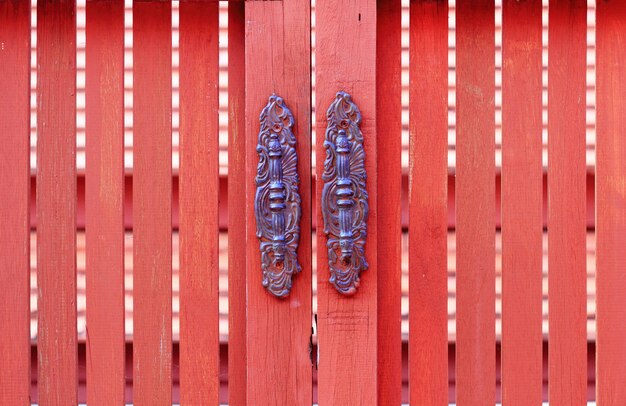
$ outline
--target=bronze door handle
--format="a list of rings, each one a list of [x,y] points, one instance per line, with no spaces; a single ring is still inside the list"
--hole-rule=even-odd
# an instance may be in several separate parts
[[[347,92],[339,91],[327,112],[327,125],[324,144],[326,152],[322,177],[324,184],[321,201],[324,224],[324,232],[327,236],[328,262],[331,282],[340,293],[347,295],[355,294],[360,283],[360,272],[368,268],[364,250],[367,233],[368,206],[366,186],[365,153],[363,146],[363,137],[360,128],[362,118],[359,109]]]
[[[297,156],[295,147],[296,139],[292,131],[294,117],[280,96],[272,95],[259,117],[260,125],[257,149],[259,159],[256,180],[255,212],[258,238],[260,243],[262,275],[262,284],[272,295],[282,298],[287,296],[291,290],[293,275],[301,271],[297,256],[297,250],[300,231],[301,201],[298,189],[299,181],[297,170]]]

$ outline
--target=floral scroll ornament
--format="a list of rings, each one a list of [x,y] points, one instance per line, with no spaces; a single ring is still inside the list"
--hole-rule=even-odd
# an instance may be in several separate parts
[[[292,131],[294,118],[281,97],[272,95],[259,117],[260,125],[257,149],[259,159],[256,180],[255,212],[257,229],[256,234],[260,243],[262,275],[262,284],[272,295],[282,298],[287,296],[291,290],[293,275],[301,271],[297,258],[297,252],[300,230],[299,224],[301,216],[300,197],[298,190],[299,178],[297,172],[297,157],[295,147],[296,139]]]
[[[361,116],[360,111],[347,92],[340,91],[327,111],[327,125],[324,144],[326,155],[324,162],[322,201],[322,211],[324,223],[324,232],[327,237],[328,260],[330,275],[330,281],[341,294],[348,295],[355,294],[360,283],[360,272],[369,268],[364,253],[364,248],[367,234],[368,206],[366,186],[366,173],[364,164],[365,154],[363,146],[363,136],[360,130]]]

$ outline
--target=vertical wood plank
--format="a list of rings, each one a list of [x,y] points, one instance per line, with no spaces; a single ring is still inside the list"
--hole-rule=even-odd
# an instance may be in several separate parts
[[[317,222],[318,334],[319,356],[318,386],[320,406],[348,404],[359,405],[371,405],[377,403],[377,288],[378,284],[377,237],[377,186],[376,53],[377,12],[376,2],[372,0],[360,0],[352,2],[332,1],[318,2],[316,10],[316,100],[317,172],[321,173],[325,160],[324,136],[327,125],[326,112],[339,90],[348,92],[361,111],[362,119],[361,130],[364,138],[365,162],[369,200],[369,215],[367,240],[365,246],[366,258],[371,267],[361,273],[361,282],[356,295],[348,297],[339,294],[329,281],[328,257],[326,247],[327,238],[323,232],[321,206],[317,210]],[[321,201],[323,182],[318,177],[317,188],[317,202]]]
[[[457,301],[457,403],[463,405],[482,405],[495,402],[495,167],[495,119],[494,106],[495,84],[495,9],[493,0],[458,0],[456,5],[457,77],[457,158],[456,165]]]
[[[87,367],[87,396],[89,405],[106,405],[123,404],[125,391],[124,272],[124,110],[123,102],[124,90],[124,5],[122,0],[87,2],[86,13],[86,129],[86,233]]]
[[[218,2],[180,2],[180,172],[179,176],[180,218],[180,389],[181,404],[198,405],[217,405],[219,389],[219,264],[218,193],[219,189],[218,78]]]
[[[75,1],[42,0],[37,3],[38,84],[37,89],[38,138],[37,143],[37,214],[38,224],[37,235],[38,327],[38,372],[39,404],[77,404],[77,368],[76,287],[76,120],[76,38]]]
[[[377,134],[387,134],[377,138],[377,151],[379,159],[385,164],[378,166],[378,191],[376,195],[379,202],[378,229],[378,317],[378,354],[385,354],[378,361],[378,404],[400,405],[402,388],[401,285],[401,152],[401,69],[401,2],[397,0],[377,2],[377,44],[376,69],[377,81],[376,86]]]
[[[17,2],[2,0],[0,4],[0,92],[3,96],[0,100],[0,173],[0,228],[3,234],[3,241],[0,247],[0,321],[0,338],[0,404],[29,404],[30,380],[30,244],[29,202],[30,186],[30,6],[28,1]]]
[[[172,91],[171,4],[167,2],[149,2],[135,1],[133,5],[134,113],[134,164],[133,187],[134,225],[134,266],[133,273],[134,339],[133,352],[134,374],[134,402],[139,405],[172,404],[172,398],[172,228],[171,224],[172,206],[172,178],[171,115]]]
[[[228,353],[228,390],[229,404],[233,406],[242,406],[246,404],[246,288],[246,250],[246,245],[241,243],[246,239],[246,201],[241,197],[246,195],[246,166],[245,159],[246,151],[245,116],[245,15],[244,2],[229,2],[228,7],[228,104],[229,114],[228,187],[228,265],[229,338]]]
[[[447,191],[448,161],[448,12],[447,1],[417,0],[410,3],[410,101],[410,144],[409,245],[409,379],[410,403],[422,405],[442,405],[448,403],[448,329],[447,252],[448,200]]]
[[[549,296],[549,399],[551,405],[586,405],[587,385],[586,294],[586,175],[585,153],[586,35],[586,0],[552,0],[549,7],[548,125],[548,152],[549,156],[548,179],[548,238]]]
[[[617,1],[601,1],[597,3],[596,36],[597,88],[596,203],[597,273],[596,277],[597,295],[597,400],[600,405],[620,405],[626,401],[626,312],[626,143],[624,135],[626,131],[626,39],[626,3]]]
[[[310,405],[312,401],[312,369],[309,348],[311,333],[311,216],[310,113],[311,109],[310,62],[310,0],[299,0],[288,2],[249,2],[245,3],[246,36],[245,48],[246,80],[245,98],[246,112],[246,190],[247,246],[246,250],[247,288],[247,405]],[[298,159],[299,189],[302,211],[298,257],[302,272],[294,276],[292,290],[287,298],[281,300],[269,294],[262,285],[261,257],[256,231],[256,222],[254,214],[255,179],[259,157],[256,149],[259,130],[259,114],[273,93],[282,97],[294,116],[294,130]]]
[[[542,373],[542,221],[542,0],[521,1],[505,0],[503,5],[502,120],[503,125],[502,144],[502,363],[502,395],[504,405],[541,405],[543,388]]]

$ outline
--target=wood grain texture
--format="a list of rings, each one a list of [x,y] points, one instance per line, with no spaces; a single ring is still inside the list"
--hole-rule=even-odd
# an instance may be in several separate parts
[[[245,160],[246,150],[245,115],[245,11],[244,2],[229,2],[228,7],[228,101],[229,119],[228,123],[229,135],[228,158],[228,298],[229,313],[228,378],[228,396],[230,406],[242,406],[246,404],[246,288],[246,245],[241,243],[246,240],[246,201],[241,197],[246,195],[246,165]]]
[[[179,175],[180,221],[180,396],[181,404],[196,405],[217,405],[219,389],[219,286],[218,195],[219,191],[218,64],[218,2],[180,2],[180,171]]]
[[[87,390],[88,404],[93,405],[119,405],[124,403],[125,388],[124,273],[124,55],[124,3],[120,0],[87,2],[86,15],[86,38],[88,45],[86,49],[86,194],[86,246]]]
[[[586,405],[587,385],[586,299],[586,207],[585,122],[587,5],[585,0],[554,0],[550,2],[549,15],[548,116],[548,214],[549,320],[549,405]]]
[[[490,0],[458,0],[456,6],[457,75],[456,202],[457,273],[457,344],[456,348],[457,372],[457,403],[465,406],[482,405],[495,402],[495,240],[495,118],[494,107],[495,85],[495,38],[494,2]]]
[[[596,376],[598,405],[616,406],[626,403],[626,296],[626,137],[626,7],[626,3],[618,1],[599,1],[597,5],[596,17],[597,121],[596,170],[596,238],[597,272],[596,277],[597,299],[597,361]]]
[[[525,2],[505,0],[503,4],[502,119],[502,331],[502,400],[505,405],[541,405],[543,388],[542,371],[542,236],[543,230],[542,203],[542,0],[532,0]]]
[[[311,109],[310,62],[310,2],[306,0],[285,2],[245,2],[245,65],[250,68],[245,70],[246,170],[246,200],[247,236],[246,240],[247,298],[247,405],[310,405],[312,401],[312,369],[309,346],[311,334],[311,214],[310,113]],[[256,222],[254,214],[255,179],[259,158],[256,150],[259,130],[259,114],[273,93],[283,98],[295,119],[293,131],[296,137],[302,215],[300,223],[300,238],[297,257],[303,271],[294,277],[290,296],[281,300],[271,295],[262,285],[261,257],[256,231]]]
[[[38,384],[40,404],[76,404],[78,379],[77,368],[76,287],[76,171],[76,38],[75,1],[42,0],[37,3],[37,60],[38,72],[37,95],[37,220],[38,345]]]
[[[172,228],[171,224],[172,208],[172,140],[171,129],[172,81],[171,2],[147,2],[135,1],[133,5],[134,113],[134,145],[133,206],[134,215],[133,276],[134,337],[133,354],[134,373],[133,380],[134,404],[141,405],[172,404]]]
[[[409,393],[411,405],[443,405],[448,403],[448,289],[447,243],[448,207],[447,185],[448,167],[448,10],[447,1],[434,1],[423,0],[410,2],[410,42],[409,127],[410,131],[409,192]]]
[[[370,267],[361,273],[361,282],[356,294],[350,297],[342,296],[330,283],[326,245],[327,239],[321,226],[317,226],[318,330],[319,362],[318,379],[319,404],[323,406],[336,405],[372,405],[377,403],[377,288],[378,284],[377,237],[377,181],[376,58],[377,8],[375,0],[358,0],[353,2],[333,1],[319,2],[316,7],[316,148],[317,167],[320,172],[325,160],[324,137],[327,125],[326,112],[337,92],[341,90],[350,94],[360,110],[363,118],[361,129],[364,137],[365,161],[369,199],[369,216],[365,254]],[[317,181],[317,200],[320,201],[324,182]],[[321,209],[318,205],[317,224],[323,225]]]
[[[29,404],[30,378],[30,236],[29,209],[30,179],[30,13],[29,1],[17,2],[2,0],[0,4],[0,92],[3,96],[0,100],[0,171],[0,228],[4,234],[0,250],[0,326],[0,405]]]
[[[378,200],[378,279],[378,353],[385,356],[378,359],[378,403],[388,405],[400,405],[402,388],[401,285],[401,152],[402,148],[401,141],[402,130],[401,113],[401,2],[397,0],[377,2],[377,64],[376,69],[377,81],[376,86],[377,133],[382,135],[376,138],[378,159],[386,163],[378,166],[378,192],[375,196]]]

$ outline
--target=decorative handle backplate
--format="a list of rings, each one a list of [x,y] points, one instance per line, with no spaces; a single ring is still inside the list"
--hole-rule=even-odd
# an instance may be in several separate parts
[[[297,157],[295,147],[296,140],[292,130],[294,122],[293,116],[281,97],[272,95],[260,115],[260,129],[257,148],[259,159],[256,180],[255,212],[258,238],[260,242],[261,262],[263,276],[262,284],[272,295],[283,298],[288,295],[292,286],[292,276],[302,270],[296,257],[300,231],[299,224],[301,216],[300,199],[298,190],[299,178],[297,172]]]
[[[327,243],[330,281],[340,293],[347,295],[355,294],[360,282],[359,276],[361,271],[369,268],[364,253],[367,231],[368,207],[366,185],[366,172],[364,164],[365,153],[363,146],[363,136],[360,130],[361,116],[360,111],[348,93],[340,91],[327,111],[327,125],[324,144],[326,152],[322,177],[324,184],[321,201],[324,224],[324,232],[328,237]]]

